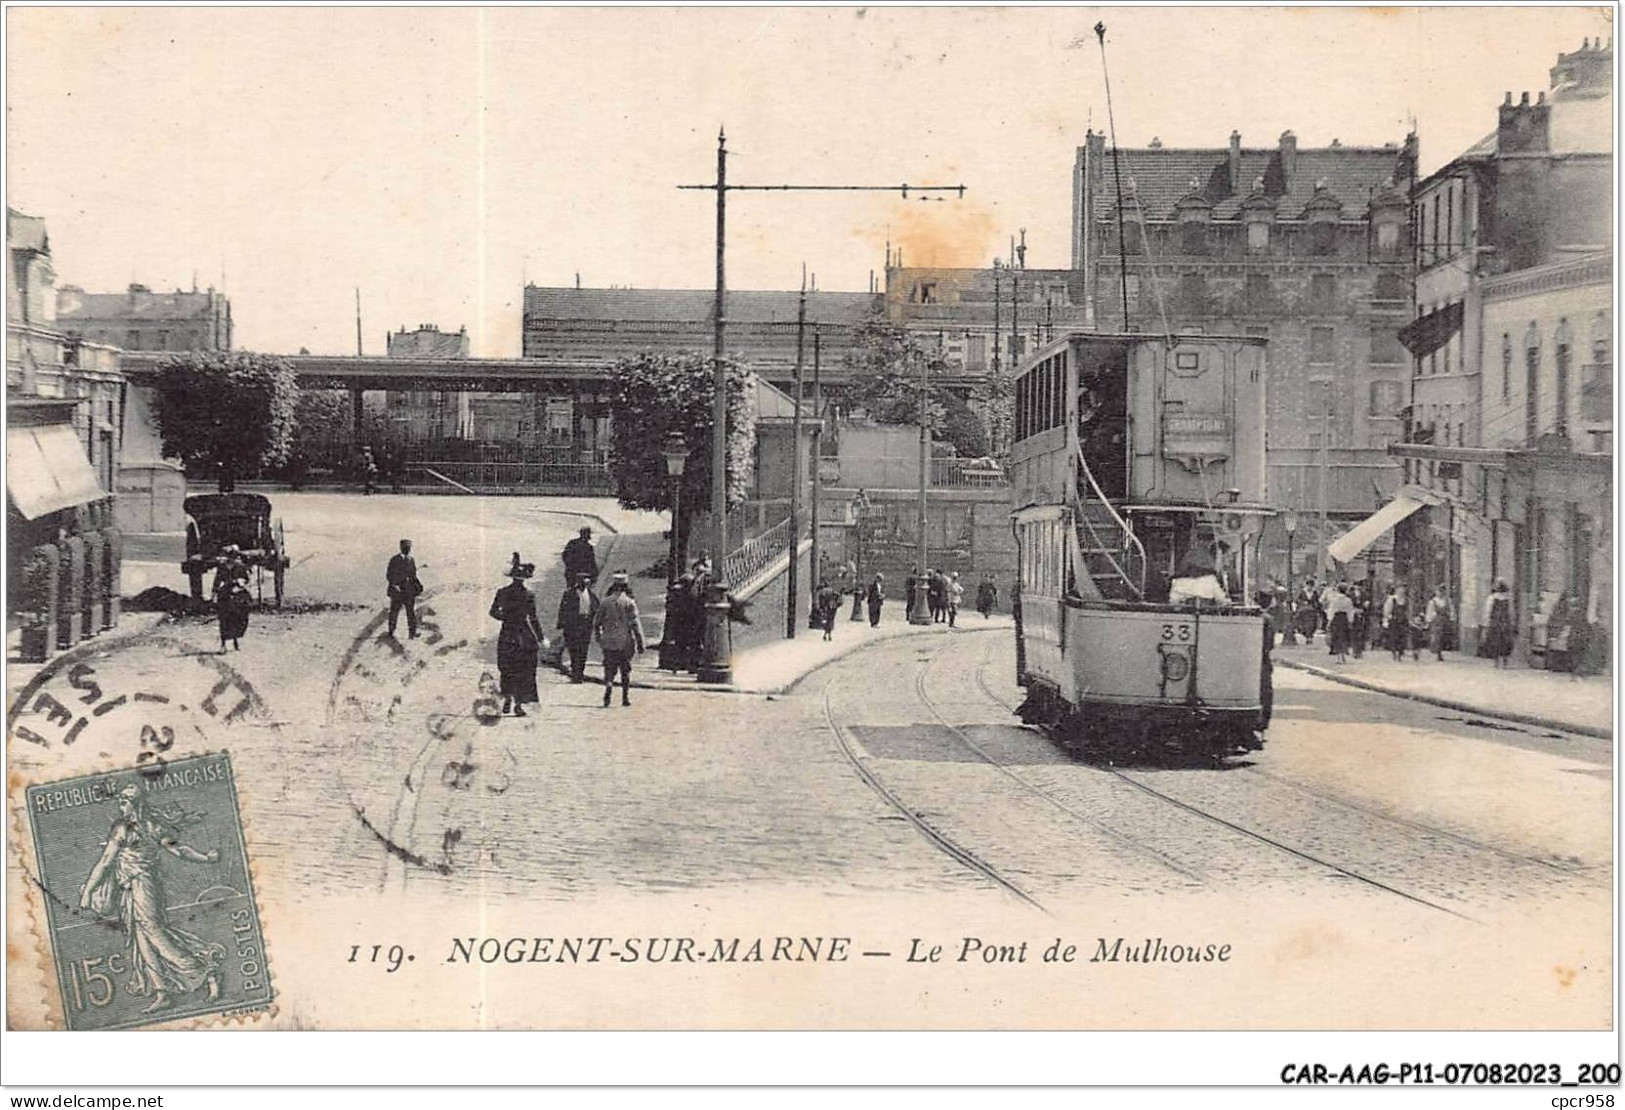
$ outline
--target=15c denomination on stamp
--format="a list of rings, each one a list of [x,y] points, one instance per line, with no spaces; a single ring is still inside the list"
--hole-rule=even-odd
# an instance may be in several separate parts
[[[65,1025],[74,1030],[119,1029],[268,1007],[273,995],[229,753],[221,752],[28,787],[26,799]]]

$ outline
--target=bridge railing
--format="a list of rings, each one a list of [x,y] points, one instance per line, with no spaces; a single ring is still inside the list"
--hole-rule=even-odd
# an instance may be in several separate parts
[[[519,494],[561,489],[597,493],[613,493],[614,484],[608,463],[581,463],[441,460],[422,460],[407,464],[407,480],[414,485],[448,486],[479,494]]]
[[[789,549],[793,536],[790,520],[786,520],[755,537],[723,558],[722,569],[725,582],[736,591],[741,589]]]

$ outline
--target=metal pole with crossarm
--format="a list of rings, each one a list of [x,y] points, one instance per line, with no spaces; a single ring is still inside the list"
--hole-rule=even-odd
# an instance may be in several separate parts
[[[712,564],[718,576],[718,587],[729,585],[720,580],[726,549],[726,504],[727,385],[725,367],[725,227],[726,195],[731,192],[898,192],[904,197],[927,201],[944,199],[930,194],[953,192],[962,199],[966,188],[963,184],[914,186],[908,184],[880,186],[836,184],[809,185],[805,184],[753,185],[728,184],[726,175],[727,155],[725,132],[719,129],[716,180],[713,184],[679,185],[678,189],[715,191],[716,195],[716,278],[713,346],[714,376],[711,509],[713,520]],[[709,658],[710,655],[727,653],[726,636],[707,636],[707,666],[701,671],[715,681],[731,680],[731,658]],[[726,605],[708,609],[708,620],[727,619]],[[718,645],[714,653],[711,648],[713,641]]]

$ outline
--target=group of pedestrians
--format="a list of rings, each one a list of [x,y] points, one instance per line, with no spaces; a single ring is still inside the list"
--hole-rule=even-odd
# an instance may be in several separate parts
[[[566,586],[560,599],[555,627],[562,634],[571,683],[584,683],[590,645],[596,638],[603,656],[604,708],[612,704],[615,683],[619,681],[622,706],[629,705],[631,660],[646,649],[641,620],[626,571],[616,572],[603,599],[593,591],[599,567],[590,528],[584,528],[563,550]],[[525,706],[538,703],[537,669],[548,640],[538,615],[535,596],[525,583],[535,575],[535,565],[514,551],[502,575],[510,581],[496,592],[487,615],[501,624],[497,642],[498,687],[504,715],[527,716]],[[403,539],[386,568],[386,592],[389,602],[387,635],[396,636],[400,615],[405,615],[409,638],[418,637],[416,602],[423,590],[410,539]],[[232,563],[225,562],[215,590],[219,597],[233,579]],[[227,610],[222,606],[222,645],[228,637]]]
[[[945,573],[940,570],[927,568],[923,575],[910,575],[905,582],[905,593],[910,613],[917,607],[922,592],[932,623],[946,623],[951,627],[956,625],[958,611],[964,599],[964,587],[960,584],[958,572]]]
[[[1442,662],[1445,652],[1456,650],[1457,630],[1455,609],[1446,587],[1440,584],[1422,605],[1415,604],[1405,583],[1392,584],[1378,603],[1378,590],[1344,579],[1322,583],[1308,578],[1289,601],[1288,592],[1277,587],[1273,596],[1281,601],[1271,621],[1278,628],[1288,621],[1298,637],[1310,645],[1316,632],[1324,632],[1328,653],[1344,663],[1351,656],[1360,660],[1369,646],[1389,651],[1394,661],[1419,660],[1424,648]],[[1504,582],[1498,582],[1484,606],[1483,627],[1486,632],[1479,652],[1500,667],[1507,667],[1515,637],[1510,595]]]

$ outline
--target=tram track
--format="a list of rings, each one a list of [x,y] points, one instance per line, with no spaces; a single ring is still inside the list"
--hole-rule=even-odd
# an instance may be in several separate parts
[[[1113,766],[1097,766],[1100,770],[1125,783],[1137,791],[1198,818],[1265,845],[1298,859],[1360,883],[1373,889],[1464,920],[1481,923],[1479,919],[1335,861],[1297,847],[1283,840],[1224,817],[1158,789],[1136,775]],[[1520,862],[1538,863],[1561,871],[1566,870],[1533,858],[1521,856],[1419,823],[1406,821],[1302,787],[1303,792],[1394,825],[1451,839],[1473,849],[1510,857]],[[984,696],[1013,714],[1016,707],[993,691],[986,680],[986,669],[991,660],[989,656],[975,668],[976,683]],[[1260,772],[1261,777],[1275,779],[1295,788],[1300,784]]]
[[[946,644],[916,673],[915,688],[917,697],[944,728],[977,757],[1042,801],[1075,820],[1097,831],[1123,846],[1150,857],[1186,878],[1202,881],[1206,876],[1132,837],[1080,811],[1050,794],[1024,776],[992,757],[961,728],[951,723],[925,689],[926,676],[946,651]],[[984,658],[983,664],[977,668],[978,681],[987,662]]]

